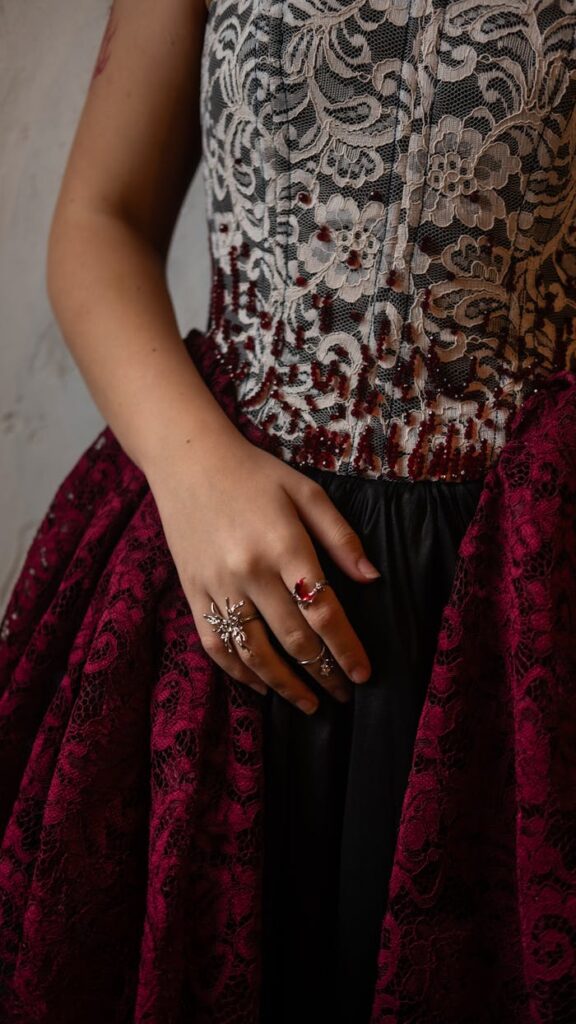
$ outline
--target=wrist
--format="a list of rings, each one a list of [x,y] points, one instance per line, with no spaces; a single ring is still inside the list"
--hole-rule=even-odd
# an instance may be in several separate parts
[[[149,482],[158,481],[181,470],[188,476],[192,475],[202,479],[215,471],[222,471],[223,464],[238,460],[250,444],[221,409],[220,411],[189,417],[164,419],[162,425],[141,449],[138,463]]]

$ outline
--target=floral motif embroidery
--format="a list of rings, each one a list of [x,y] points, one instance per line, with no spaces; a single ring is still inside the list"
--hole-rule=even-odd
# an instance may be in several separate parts
[[[484,147],[481,134],[476,130],[464,128],[458,119],[448,114],[440,120],[429,154],[421,136],[417,138],[417,148],[398,164],[400,173],[405,172],[408,178],[416,181],[420,178],[426,181],[426,187],[421,186],[424,216],[439,227],[448,227],[454,219],[469,227],[478,226],[486,230],[492,227],[495,220],[506,216],[506,209],[500,191],[507,183],[511,173],[520,171],[520,158],[511,155],[509,148],[500,141]],[[410,197],[416,199],[414,191]]]
[[[372,477],[474,479],[495,461],[507,437],[512,414],[544,380],[576,359],[576,5],[570,0],[234,0],[212,0],[205,30],[201,91],[204,179],[213,274],[208,330],[235,385],[239,403],[255,424],[274,436],[280,455],[290,462]]]
[[[299,261],[302,265],[302,272],[312,277],[317,275],[344,300],[354,302],[360,295],[371,292],[374,267],[382,246],[386,244],[385,234],[386,212],[383,203],[369,203],[361,212],[353,199],[345,198],[340,194],[330,196],[327,204],[318,203],[315,216],[319,229],[299,249]]]

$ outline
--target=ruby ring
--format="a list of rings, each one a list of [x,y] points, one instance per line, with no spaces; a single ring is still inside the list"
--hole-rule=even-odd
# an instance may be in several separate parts
[[[296,582],[290,593],[292,597],[297,603],[300,608],[307,608],[313,600],[316,594],[323,590],[330,585],[328,580],[324,579],[315,582],[311,590],[307,590],[304,576]]]

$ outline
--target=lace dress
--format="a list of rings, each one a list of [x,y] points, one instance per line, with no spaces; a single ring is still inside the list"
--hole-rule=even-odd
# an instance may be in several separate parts
[[[486,472],[497,461],[515,411],[541,382],[569,364],[576,349],[575,202],[576,7],[570,2],[467,0],[321,0],[212,0],[205,43],[203,87],[205,176],[213,271],[212,303],[207,331],[233,381],[242,411],[267,434],[276,453],[318,480],[361,536],[383,579],[367,589],[344,578],[320,551],[323,566],[373,660],[373,677],[344,708],[325,698],[313,721],[302,721],[273,693],[266,700],[267,844],[264,1017],[266,1024],[325,1020],[361,1024],[369,1020],[381,926],[400,813],[443,605],[448,597],[458,545],[475,509]]]
[[[208,329],[235,381],[242,410],[277,441],[280,455],[294,462],[365,478],[473,480],[495,461],[513,411],[541,380],[566,366],[576,346],[574,119],[576,92],[576,11],[571,0],[356,0],[288,0],[211,0],[206,31],[202,84],[204,168],[213,270],[213,295]]]
[[[341,706],[293,662],[321,701],[309,719],[270,689],[264,698],[226,676],[203,651],[146,481],[107,427],[71,469],[46,512],[9,600],[0,632],[0,810],[0,1018],[8,1024],[191,1024],[493,1024],[497,1020],[568,1024],[576,1018],[575,977],[546,951],[547,977],[522,990],[523,961],[515,945],[498,986],[490,948],[458,956],[464,917],[482,935],[474,883],[505,893],[509,878],[494,842],[486,878],[474,856],[460,846],[453,792],[466,793],[466,746],[453,718],[463,699],[435,661],[443,610],[462,606],[454,575],[483,520],[475,518],[518,413],[575,358],[576,270],[575,200],[576,9],[570,0],[212,0],[207,17],[202,68],[203,165],[212,269],[211,312],[204,332],[193,327],[183,341],[231,418],[248,437],[319,482],[359,535],[382,577],[366,585],[351,581],[316,544],[321,566],[370,656],[373,676]],[[461,771],[438,830],[436,791],[426,803],[424,764],[438,759],[446,779]],[[458,901],[447,897],[440,853],[451,842],[464,877]],[[494,785],[510,786],[508,762],[490,747]],[[445,620],[441,651],[450,650],[459,613],[450,611]],[[487,821],[483,792],[474,775],[469,800]],[[534,491],[545,504],[549,495],[542,472]],[[442,920],[432,917],[436,898],[449,906]],[[575,871],[558,872],[567,894]],[[560,996],[547,1002],[553,971]],[[404,823],[401,866],[397,860],[400,823]],[[510,824],[503,800],[497,827]],[[480,741],[488,734],[479,702]],[[400,985],[388,965],[403,964]]]

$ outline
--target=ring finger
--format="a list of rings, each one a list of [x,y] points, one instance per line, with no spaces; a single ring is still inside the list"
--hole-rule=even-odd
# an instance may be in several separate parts
[[[271,645],[261,612],[248,597],[244,597],[242,606],[235,610],[243,619],[258,612],[259,618],[253,619],[243,627],[245,647],[230,637],[231,654],[227,649],[222,637],[216,642],[209,632],[204,634],[204,645],[211,657],[232,676],[243,682],[246,670],[255,678],[266,683],[304,711],[309,712],[316,709],[318,702],[315,696],[281,658]],[[211,601],[215,601],[218,615],[227,616],[225,599],[209,597],[207,604],[211,606]],[[233,607],[233,602],[230,598],[230,606]],[[241,599],[236,598],[234,604]]]
[[[258,586],[252,588],[254,600],[257,606],[263,610],[267,624],[284,649],[290,656],[298,661],[313,659],[320,654],[325,642],[307,621],[278,576],[271,576],[267,578],[260,578]],[[319,658],[301,667],[338,700],[345,702],[352,696],[352,690],[345,674],[332,656],[331,659],[332,668],[328,675],[322,673],[321,667],[324,658]],[[326,645],[324,655],[331,656]]]

